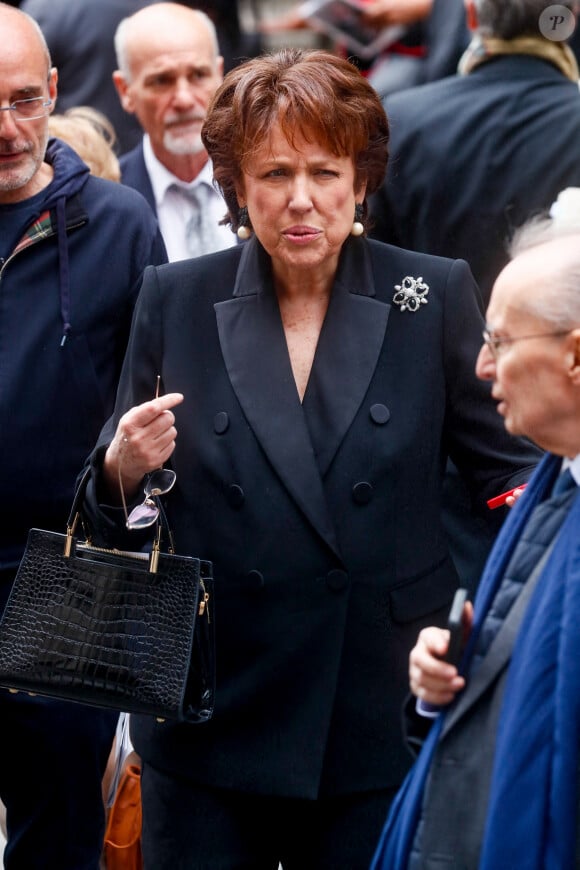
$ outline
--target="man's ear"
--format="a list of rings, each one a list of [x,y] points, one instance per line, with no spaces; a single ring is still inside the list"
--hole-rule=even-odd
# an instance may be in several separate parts
[[[571,337],[573,342],[572,347],[566,354],[566,364],[569,377],[573,384],[580,386],[580,329],[572,330]]]
[[[466,20],[468,28],[472,31],[476,31],[479,25],[479,21],[476,7],[475,0],[464,0],[465,7],[466,11]]]
[[[50,114],[54,111],[57,95],[58,90],[57,86],[58,80],[58,72],[56,67],[52,67],[49,74],[48,87],[49,97],[52,101],[52,105],[50,108]]]
[[[132,114],[134,113],[133,102],[130,93],[128,84],[124,75],[120,70],[115,70],[112,75],[113,81],[119,97],[122,106],[125,111]]]

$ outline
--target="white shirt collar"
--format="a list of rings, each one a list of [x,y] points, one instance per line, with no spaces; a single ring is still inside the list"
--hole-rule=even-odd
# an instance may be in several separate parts
[[[237,244],[237,237],[231,230],[229,226],[219,225],[227,209],[222,196],[212,183],[213,167],[209,159],[195,179],[188,185],[176,177],[157,159],[153,153],[149,138],[146,134],[143,141],[145,163],[152,186],[160,231],[164,240],[169,261],[181,260],[190,257],[187,242],[187,225],[192,213],[192,205],[174,190],[169,189],[176,184],[185,189],[199,189],[199,185],[204,185],[206,194],[204,198],[204,220],[212,222],[215,234],[213,250],[224,249]]]
[[[563,460],[561,471],[565,470],[566,468],[570,468],[571,473],[578,486],[580,486],[580,453],[571,459],[566,457]]]
[[[189,184],[179,179],[163,165],[155,155],[152,148],[149,135],[145,134],[143,140],[144,159],[152,187],[157,209],[161,205],[170,186],[176,184],[186,189],[193,188],[199,184],[205,183],[215,190],[212,183],[213,171],[211,160],[208,160],[194,180]]]

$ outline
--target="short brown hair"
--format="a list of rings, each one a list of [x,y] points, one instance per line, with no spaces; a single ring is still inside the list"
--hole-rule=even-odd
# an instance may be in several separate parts
[[[384,177],[387,165],[389,132],[388,121],[379,96],[354,64],[327,51],[290,48],[261,55],[238,66],[229,72],[212,100],[202,131],[202,140],[213,163],[214,177],[225,199],[229,213],[224,222],[231,223],[235,232],[239,224],[239,210],[235,185],[241,183],[243,172],[251,162],[252,154],[267,140],[274,125],[279,123],[290,144],[298,133],[307,140],[320,142],[337,156],[351,156],[355,166],[357,185],[366,181],[368,196],[379,187]]]

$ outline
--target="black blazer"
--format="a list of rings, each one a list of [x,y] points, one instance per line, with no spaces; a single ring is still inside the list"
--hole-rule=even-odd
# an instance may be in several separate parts
[[[529,216],[546,211],[563,188],[580,185],[580,88],[550,63],[529,55],[500,56],[474,69],[468,76],[456,75],[394,95],[384,102],[391,128],[390,161],[385,184],[371,200],[371,211],[376,224],[373,234],[376,238],[414,250],[468,260],[486,304],[496,276],[507,262],[506,240]]]
[[[346,242],[303,403],[298,398],[267,256],[255,239],[224,252],[146,270],[114,413],[92,458],[95,468],[122,412],[152,396],[158,372],[165,391],[183,391],[186,401],[176,409],[177,444],[172,463],[178,478],[167,504],[178,551],[213,559],[216,582],[214,613],[217,636],[217,694],[215,716],[210,723],[192,728],[137,716],[132,733],[137,751],[150,763],[200,781],[258,793],[308,798],[398,785],[412,760],[402,740],[400,710],[407,688],[407,656],[421,626],[443,621],[458,580],[440,522],[442,477],[448,450],[466,477],[478,503],[527,478],[540,452],[506,434],[486,385],[476,379],[473,366],[481,343],[482,320],[471,275],[465,263],[420,255],[359,238]],[[397,288],[406,276],[423,279],[430,289],[418,311],[403,310],[392,302]],[[105,543],[123,545],[137,541],[116,522],[120,510],[101,507],[100,521]]]

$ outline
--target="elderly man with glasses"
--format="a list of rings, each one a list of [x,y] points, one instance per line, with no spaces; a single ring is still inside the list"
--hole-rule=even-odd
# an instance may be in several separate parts
[[[65,531],[78,473],[104,421],[111,412],[134,304],[146,265],[166,262],[166,252],[153,214],[140,194],[119,184],[94,177],[74,151],[58,139],[49,139],[48,118],[57,98],[57,74],[38,24],[22,12],[0,1],[0,323],[0,479],[2,483],[2,519],[0,535],[0,614],[6,602],[31,526]],[[0,770],[0,797],[6,806],[8,836],[3,865],[10,870],[97,870],[105,830],[101,783],[116,726],[116,714],[0,689],[0,716],[4,754]]]
[[[481,379],[489,381],[508,432],[528,437],[547,452],[504,525],[488,561],[473,606],[466,603],[463,614],[465,646],[458,668],[444,661],[449,640],[446,629],[424,628],[410,656],[410,684],[413,695],[407,708],[410,741],[424,744],[388,821],[372,870],[413,870],[441,865],[492,870],[511,867],[562,870],[580,866],[578,830],[579,807],[580,661],[580,493],[580,212],[577,208],[575,221],[534,221],[519,232],[512,246],[512,259],[495,281],[487,312],[487,324],[476,370]]]

